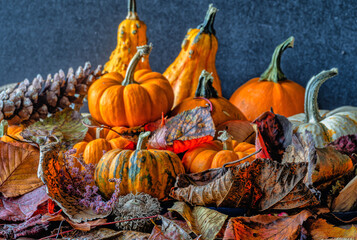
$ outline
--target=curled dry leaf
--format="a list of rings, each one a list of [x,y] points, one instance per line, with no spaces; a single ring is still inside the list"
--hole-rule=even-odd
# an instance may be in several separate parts
[[[350,239],[348,238],[354,239],[357,235],[357,230],[356,226],[352,225],[344,226],[340,226],[338,227],[328,223],[325,219],[318,219],[316,220],[312,220],[308,222],[310,223],[305,225],[307,225],[307,229],[312,239],[317,240],[322,239],[339,238]]]
[[[308,210],[304,210],[296,215],[290,216],[280,216],[262,215],[258,215],[251,217],[241,217],[231,218],[225,231],[224,237],[223,239],[249,240],[266,239],[276,239],[293,240],[297,239],[300,234],[302,225],[312,214]]]
[[[183,152],[201,143],[206,142],[212,140],[215,134],[215,127],[209,109],[206,107],[198,107],[192,110],[185,111],[169,119],[164,125],[159,127],[153,134],[148,143],[150,148],[165,149],[171,150],[177,153]]]
[[[331,210],[334,212],[343,212],[350,211],[356,208],[357,206],[357,176],[356,176],[345,186],[339,194],[334,200],[332,204]]]
[[[176,202],[168,211],[174,211],[180,214],[186,221],[188,225],[191,229],[197,236],[201,235],[203,239],[215,239],[217,235],[221,230],[228,216],[211,209],[199,206],[193,207],[192,208],[183,202]]]
[[[211,169],[200,173],[190,174],[182,174],[177,177],[176,185],[171,191],[171,196],[180,201],[184,201],[192,205],[224,207],[233,207],[252,208],[261,210],[274,209],[288,209],[299,208],[318,205],[319,202],[314,190],[305,186],[304,179],[307,173],[307,163],[286,163],[282,164],[268,159],[257,159],[250,163],[248,162],[232,167],[216,169]]]
[[[45,185],[38,188],[17,198],[6,198],[2,196],[0,198],[0,219],[6,221],[23,221],[29,219],[36,212],[40,209],[43,204],[47,206],[47,202],[49,198],[46,192]]]
[[[253,127],[249,121],[241,120],[233,120],[220,124],[217,128],[216,134],[215,138],[219,137],[217,135],[219,131],[221,131],[226,130],[233,138],[235,140],[238,142],[245,142],[254,143],[255,141],[255,131]]]
[[[163,216],[159,216],[162,222],[161,226],[156,225],[152,231],[149,239],[162,240],[169,240],[173,239],[178,240],[192,240],[193,238],[196,234],[192,232],[192,231],[188,226],[186,222],[183,222],[179,220],[171,220]]]
[[[271,112],[266,112],[261,115],[255,120],[252,122],[257,126],[255,126],[257,134],[256,137],[256,148],[258,149],[262,148],[262,151],[256,156],[259,158],[266,158],[274,160],[280,162],[283,156],[286,146],[287,147],[291,144],[293,131],[291,122],[285,117]]]
[[[16,197],[27,193],[39,187],[43,184],[37,176],[37,170],[39,162],[39,156],[40,154],[38,149],[27,144],[17,143],[6,143],[0,141],[0,192],[6,197]]]
[[[24,130],[21,134],[23,138],[33,141],[40,145],[45,144],[49,138],[53,138],[68,145],[72,145],[80,141],[84,138],[87,131],[87,127],[82,124],[82,117],[80,113],[69,108],[59,112],[58,112],[52,116],[47,118],[42,121],[39,121],[31,125]]]

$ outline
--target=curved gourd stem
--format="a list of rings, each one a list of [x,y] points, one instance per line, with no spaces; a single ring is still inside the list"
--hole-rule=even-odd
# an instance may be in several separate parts
[[[152,49],[152,45],[151,44],[149,45],[145,45],[137,47],[137,51],[131,60],[128,66],[126,74],[124,79],[122,83],[123,86],[126,86],[130,84],[136,83],[134,80],[134,75],[135,69],[140,60],[143,56],[149,55]]]
[[[312,122],[312,123],[316,123],[320,122],[323,118],[320,116],[318,106],[317,99],[319,90],[321,86],[325,81],[338,74],[338,69],[336,68],[332,68],[332,69],[320,72],[320,73],[310,79],[307,85],[305,95],[304,112],[305,110],[305,123]]]
[[[134,0],[128,0],[128,14],[126,18],[126,19],[135,20],[139,20],[137,13],[136,6],[136,1]]]
[[[232,137],[226,130],[222,130],[224,131],[219,131],[218,134],[219,134],[218,138],[223,144],[223,150],[233,150]]]
[[[139,135],[138,141],[137,144],[136,150],[142,150],[146,148],[146,144],[148,140],[148,138],[151,133],[152,132],[148,131],[146,132],[141,132]]]
[[[205,70],[203,70],[200,75],[197,87],[195,94],[195,98],[199,98],[200,97],[208,99],[213,98],[218,98],[218,94],[216,90],[213,86],[213,79],[214,79],[211,73],[210,73]]]
[[[277,46],[273,54],[271,62],[269,66],[265,71],[260,77],[259,81],[270,81],[276,83],[287,79],[285,75],[282,71],[280,66],[282,53],[288,48],[292,48],[294,43],[294,37],[292,36],[285,40],[284,42]]]
[[[200,29],[200,33],[202,33],[202,32],[215,35],[215,30],[213,26],[216,14],[218,10],[216,7],[213,7],[213,4],[210,4],[207,12],[203,23],[198,26],[197,29]]]

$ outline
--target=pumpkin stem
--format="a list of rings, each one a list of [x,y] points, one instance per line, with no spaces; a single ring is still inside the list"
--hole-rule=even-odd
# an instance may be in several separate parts
[[[126,19],[133,20],[139,20],[137,13],[136,6],[136,1],[134,0],[128,0],[128,14],[126,18]]]
[[[312,77],[307,84],[306,88],[305,97],[304,109],[305,113],[305,123],[311,122],[312,123],[316,123],[320,122],[323,118],[320,116],[319,111],[317,100],[319,90],[321,86],[325,81],[338,74],[338,69],[336,68],[332,68],[332,69],[320,72],[320,73],[315,76]]]
[[[211,73],[210,73],[205,70],[203,70],[199,78],[198,85],[195,94],[195,98],[201,97],[204,98],[208,99],[211,98],[218,98],[218,94],[216,90],[213,86],[213,81],[214,79]]]
[[[102,133],[103,128],[99,127],[97,127],[96,130],[96,139],[99,139],[100,137],[101,131]]]
[[[197,27],[197,29],[200,29],[200,33],[198,34],[199,36],[201,32],[215,35],[215,30],[213,26],[216,14],[218,10],[216,7],[213,7],[213,4],[209,4],[209,7],[205,17],[204,22]]]
[[[218,134],[219,134],[218,138],[221,142],[222,140],[223,146],[223,150],[233,150],[232,137],[226,130],[222,130],[224,131],[219,131]]]
[[[146,148],[146,144],[148,140],[148,138],[151,133],[150,131],[145,131],[147,132],[141,132],[139,135],[138,141],[137,144],[136,150],[142,150]]]
[[[294,37],[292,36],[285,40],[284,42],[277,46],[273,54],[271,62],[269,66],[261,76],[259,80],[260,81],[270,81],[276,83],[278,83],[278,81],[282,81],[288,79],[282,71],[280,66],[282,53],[288,48],[292,48],[294,43]]]
[[[134,75],[135,69],[140,60],[143,56],[149,55],[152,49],[152,44],[148,45],[139,46],[137,47],[137,51],[131,60],[128,66],[126,74],[124,79],[122,83],[122,86],[126,86],[130,84],[136,83],[138,83],[134,81]]]
[[[0,124],[0,137],[5,136],[7,135],[8,129],[8,121],[6,120],[2,120]]]

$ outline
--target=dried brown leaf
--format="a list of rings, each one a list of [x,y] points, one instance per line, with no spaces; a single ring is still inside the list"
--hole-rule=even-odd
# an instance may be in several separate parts
[[[356,238],[357,234],[357,230],[356,226],[353,225],[341,226],[338,227],[328,223],[325,219],[319,219],[312,221],[312,223],[308,225],[308,230],[312,238],[312,239],[316,240],[334,238],[349,238],[353,239]]]
[[[357,204],[357,176],[356,176],[345,186],[339,194],[334,200],[331,209],[334,212],[342,212],[351,211],[351,210],[356,208]]]
[[[201,235],[203,239],[214,239],[221,230],[228,216],[211,209],[199,206],[193,207],[192,208],[183,202],[175,202],[174,206],[167,210],[174,211],[180,214],[186,221],[188,225],[191,229],[196,235]]]
[[[306,187],[303,181],[307,171],[307,163],[288,163],[282,164],[271,160],[257,159],[251,163],[245,163],[234,167],[217,169],[212,169],[204,172],[192,174],[182,174],[178,176],[175,188],[172,189],[171,196],[177,200],[184,201],[193,205],[227,207],[243,207],[264,210],[271,208],[284,209],[290,209],[317,205],[319,202],[312,189]]]
[[[259,240],[257,239],[276,240],[280,239],[289,240],[295,240],[299,236],[301,229],[302,224],[312,215],[310,211],[304,210],[296,215],[290,216],[283,216],[283,217],[267,215],[259,215],[251,217],[238,217],[230,219],[226,230],[224,235],[224,239],[249,240]]]
[[[27,144],[17,143],[6,143],[0,141],[0,192],[6,197],[16,197],[27,193],[39,187],[43,184],[37,176],[37,172],[39,161],[39,151],[38,149]]]
[[[34,190],[19,197],[15,198],[6,198],[2,196],[0,198],[0,219],[7,221],[23,221],[29,219],[38,209],[41,205],[47,202],[49,198],[46,192],[45,185]]]
[[[149,239],[162,240],[169,240],[173,239],[178,240],[191,240],[193,239],[192,235],[195,236],[195,235],[192,231],[188,226],[186,222],[184,222],[177,220],[171,220],[163,216],[159,216],[162,222],[161,226],[156,225],[153,229]]]

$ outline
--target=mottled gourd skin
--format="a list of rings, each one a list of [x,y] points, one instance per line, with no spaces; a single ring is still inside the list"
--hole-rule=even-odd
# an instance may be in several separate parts
[[[128,15],[125,20],[121,22],[118,28],[117,41],[117,46],[111,54],[109,61],[105,64],[104,68],[104,72],[117,72],[123,75],[125,75],[127,69],[130,61],[136,53],[138,46],[142,46],[147,44],[147,38],[146,33],[147,27],[145,23],[139,19],[137,15],[136,10],[135,0],[128,0]],[[143,58],[143,60],[138,63],[136,70],[145,69],[151,69],[149,64],[149,60],[147,56]]]
[[[218,43],[213,26],[214,19],[217,9],[210,5],[210,6],[203,24],[194,29],[189,29],[187,34],[184,39],[181,46],[181,51],[175,60],[166,70],[163,74],[169,81],[175,93],[174,107],[186,98],[194,96],[198,83],[198,79],[203,69],[204,69],[211,73],[215,80],[213,84],[219,95],[222,94],[220,81],[216,70],[215,63],[216,55],[218,48]]]
[[[291,37],[275,48],[272,60],[267,70],[258,78],[253,78],[238,88],[232,95],[229,101],[242,111],[243,113],[249,121],[253,121],[263,113],[272,109],[273,109],[273,112],[287,117],[303,112],[304,108],[304,101],[305,89],[299,84],[287,79],[286,77],[280,68],[280,62],[282,53],[288,48],[293,46],[294,38]]]
[[[196,91],[193,97],[190,97],[185,99],[175,107],[172,109],[171,114],[173,116],[188,110],[191,110],[197,107],[204,107],[210,105],[212,109],[211,114],[215,127],[225,122],[232,120],[246,120],[246,119],[242,112],[228,100],[218,95],[218,93],[214,87],[214,82],[216,81],[210,73],[204,70],[203,70],[199,78],[199,79]]]
[[[116,149],[108,152],[102,157],[95,170],[95,181],[101,193],[103,193],[108,199],[115,190],[115,185],[107,180],[114,178],[121,179],[120,188],[120,195],[125,195],[129,193],[146,193],[160,200],[162,200],[168,197],[170,190],[174,185],[176,180],[176,176],[185,172],[184,168],[179,157],[171,151],[161,150],[145,150],[141,149],[140,136],[136,151]]]
[[[129,65],[125,78],[121,74],[114,72],[106,75],[94,83],[88,90],[88,104],[89,110],[93,118],[98,122],[112,127],[119,126],[135,127],[154,121],[162,117],[162,113],[167,114],[170,110],[173,104],[174,96],[173,91],[168,81],[162,74],[146,69],[142,69],[134,72],[135,66],[140,61],[141,57],[150,54],[151,46],[146,45],[141,47],[133,58]]]
[[[320,110],[318,108],[317,98],[319,89],[324,82],[337,74],[338,70],[335,68],[327,71],[323,71],[317,75],[311,78],[306,87],[305,104],[305,113],[295,115],[288,118],[293,124],[294,131],[304,135],[307,131],[311,132],[315,143],[315,146],[320,148],[324,147],[329,143],[338,139],[339,137],[351,134],[357,134],[357,107],[346,106],[338,108],[332,111]]]

